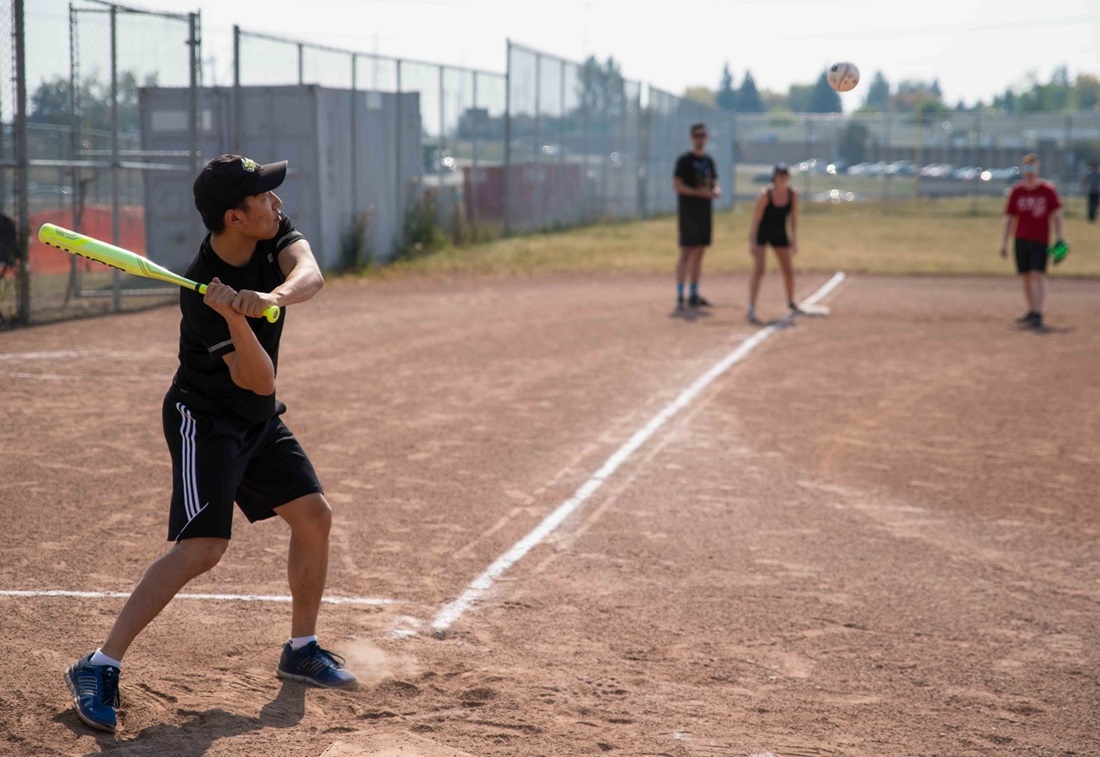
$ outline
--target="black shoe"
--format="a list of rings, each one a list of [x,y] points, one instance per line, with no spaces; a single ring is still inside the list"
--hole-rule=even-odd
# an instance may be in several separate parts
[[[788,303],[788,310],[791,315],[805,315],[806,311],[800,308],[795,302],[792,301]]]
[[[1039,329],[1043,328],[1043,319],[1041,313],[1034,313],[1032,318],[1029,323],[1030,327],[1034,329]]]
[[[1026,314],[1016,319],[1016,323],[1023,324],[1029,324],[1033,320],[1036,315],[1035,311],[1028,311]]]
[[[356,676],[344,668],[344,658],[320,647],[317,642],[311,642],[298,650],[293,650],[289,641],[285,643],[276,673],[278,677],[300,681],[326,688],[339,688],[353,686],[357,681]]]
[[[711,303],[699,294],[694,294],[689,297],[688,303],[689,307],[695,308],[702,307],[712,307]]]

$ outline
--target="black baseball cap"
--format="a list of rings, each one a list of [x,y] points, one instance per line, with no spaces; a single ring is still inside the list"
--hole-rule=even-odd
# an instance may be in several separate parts
[[[193,190],[196,207],[205,220],[219,218],[228,210],[236,206],[247,196],[260,194],[275,189],[284,181],[287,169],[287,160],[262,165],[244,156],[233,154],[223,154],[207,163],[194,182]]]
[[[787,163],[783,162],[778,162],[780,163],[775,164],[773,171],[773,176],[781,173],[788,174],[790,173],[789,168]]]

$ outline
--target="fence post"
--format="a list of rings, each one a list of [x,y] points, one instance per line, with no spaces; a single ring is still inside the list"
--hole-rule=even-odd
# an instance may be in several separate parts
[[[189,40],[188,38],[190,71],[189,82],[189,89],[191,116],[189,124],[190,128],[190,141],[192,157],[192,166],[196,173],[201,169],[202,163],[201,136],[201,115],[200,94],[199,90],[201,82],[200,27],[200,13],[189,13]]]
[[[511,116],[512,42],[509,38],[506,43],[507,57],[505,79],[504,147],[504,161],[502,182],[503,192],[502,205],[503,215],[502,224],[504,237],[511,234],[511,211],[512,207],[511,196],[512,173]]]
[[[16,94],[15,135],[17,191],[16,197],[18,233],[17,268],[18,290],[18,320],[24,324],[29,323],[31,310],[30,295],[29,244],[30,228],[28,193],[28,172],[27,107],[25,28],[24,0],[15,0],[14,6],[15,20],[15,58]]]
[[[1072,141],[1072,114],[1067,113],[1065,119],[1065,127],[1063,141],[1063,181],[1066,182],[1072,177],[1076,175],[1075,156],[1075,152]],[[1063,188],[1063,192],[1068,192],[1068,182]]]
[[[233,25],[233,77],[232,102],[232,138],[233,152],[239,154],[241,150],[241,82],[241,31],[239,25]]]
[[[892,121],[891,114],[884,114],[885,118],[885,130],[882,153],[879,157],[879,160],[884,160],[890,157],[891,135],[891,131]],[[884,204],[888,198],[887,175],[884,169],[881,179],[881,200]]]
[[[650,217],[649,200],[650,164],[652,159],[651,152],[651,110],[649,84],[641,83],[639,87],[638,134],[638,163],[636,174],[639,218],[645,219]],[[643,107],[643,87],[645,95]]]
[[[916,121],[914,144],[914,180],[913,199],[919,199],[920,195],[921,169],[922,161],[923,138],[922,134],[923,124],[923,119],[918,118]]]
[[[111,128],[111,165],[112,227],[112,240],[115,245],[120,245],[120,228],[119,205],[120,198],[119,183],[119,129],[118,106],[118,85],[117,16],[118,6],[110,5],[110,61],[111,91],[110,116]],[[113,307],[115,312],[121,312],[121,276],[117,269],[112,268]]]
[[[199,13],[188,13],[189,26],[190,78],[189,84],[190,104],[190,146],[193,172],[197,174],[202,166],[202,115],[200,85],[201,87],[201,26]],[[201,233],[197,213],[188,213],[191,239],[199,239]]]
[[[78,99],[77,71],[79,66],[78,33],[78,17],[76,8],[70,4],[69,32],[70,36],[69,96],[70,114],[70,159],[76,161],[80,154],[80,111]],[[81,180],[81,169],[73,167],[71,185],[72,189],[70,205],[71,209],[72,228],[78,232],[82,230],[82,222],[84,186]],[[75,255],[69,262],[69,281],[66,296],[66,304],[69,296],[77,293],[79,288],[77,262]]]
[[[814,148],[813,145],[813,114],[806,114],[806,148],[804,152],[807,156],[807,160],[811,160],[815,159],[813,155]],[[806,171],[803,191],[806,199],[811,198],[812,172],[813,165],[810,169]]]
[[[738,163],[737,146],[737,138],[736,134],[737,124],[736,113],[732,111],[729,114],[730,144],[730,210],[736,209],[737,195],[737,191],[736,172]]]
[[[591,209],[594,204],[590,196],[588,179],[589,163],[588,116],[588,98],[582,91],[579,111],[580,115],[581,148],[582,158],[582,221],[589,221],[593,216]]]
[[[357,53],[351,53],[351,111],[350,115],[351,131],[350,159],[351,165],[351,179],[350,196],[353,228],[358,222],[358,216],[360,212],[358,200],[359,172],[359,148],[358,113],[359,95],[357,85]],[[359,263],[359,253],[357,249],[355,262]]]
[[[537,53],[535,57],[535,77],[534,151],[533,161],[534,165],[531,175],[534,185],[531,189],[534,200],[534,207],[529,210],[525,209],[525,217],[529,212],[535,217],[528,219],[528,223],[533,222],[537,228],[545,227],[546,222],[545,201],[545,185],[541,161],[542,149],[541,84],[542,53]]]
[[[480,121],[478,105],[478,72],[474,71],[472,75],[472,100],[473,106],[470,112],[473,132],[472,139],[472,165],[469,173],[471,198],[467,200],[470,211],[470,215],[472,230],[475,239],[479,238],[478,219],[478,207],[479,151]]]
[[[396,219],[398,227],[399,241],[399,247],[405,247],[405,225],[404,202],[402,171],[402,141],[403,137],[402,130],[403,120],[401,68],[402,60],[398,59],[395,64],[396,104],[395,108],[396,126],[394,143],[395,157],[395,163]]]
[[[443,167],[442,160],[445,147],[445,67],[442,65],[438,65],[438,88],[439,110],[439,136],[438,145],[439,159],[436,164],[436,171],[439,178],[439,190],[442,191],[442,183]]]
[[[571,225],[576,224],[576,219],[572,217],[565,218],[564,213],[568,203],[565,195],[566,155],[566,82],[567,62],[561,58],[559,79],[558,136],[557,142],[558,158],[557,181],[556,179],[558,213],[562,216],[561,220]]]

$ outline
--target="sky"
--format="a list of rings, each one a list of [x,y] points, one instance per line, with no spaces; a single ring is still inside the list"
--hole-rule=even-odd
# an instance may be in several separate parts
[[[556,0],[544,4],[523,0],[125,0],[124,5],[139,9],[202,14],[204,71],[207,83],[226,85],[232,82],[232,29],[235,23],[243,29],[355,51],[502,72],[506,69],[506,40],[578,62],[593,54],[601,61],[613,56],[625,77],[679,95],[692,85],[717,89],[724,66],[728,64],[738,87],[749,70],[758,88],[786,93],[791,84],[812,84],[830,63],[850,60],[860,68],[864,81],[852,92],[841,96],[845,111],[858,108],[875,73],[880,71],[893,86],[904,80],[938,81],[947,104],[984,102],[1035,79],[1047,83],[1056,67],[1067,66],[1071,79],[1082,73],[1100,76],[1100,0],[930,0],[907,4],[878,0],[697,0],[688,3],[663,0]],[[68,0],[27,0],[28,66],[31,77],[68,72]]]

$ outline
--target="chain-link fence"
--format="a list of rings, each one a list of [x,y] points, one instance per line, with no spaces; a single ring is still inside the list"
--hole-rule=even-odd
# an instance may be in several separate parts
[[[21,0],[0,0],[0,61],[8,64],[0,81],[0,326],[25,319],[24,305],[27,301],[26,291],[29,281],[23,262],[25,245],[21,238],[21,230],[25,237],[28,192],[19,192],[19,187],[26,184],[26,131],[23,108],[19,103],[24,99],[25,63],[24,33],[25,13]]]
[[[202,86],[199,15],[155,13],[102,0],[0,0],[0,59],[11,61],[11,74],[0,83],[0,320],[30,322],[161,302],[176,294],[38,244],[36,229],[49,220],[143,253],[177,271],[187,264],[203,232],[190,196],[191,178],[205,160],[226,151],[241,152],[260,160],[289,159],[292,177],[280,190],[289,213],[310,237],[326,270],[380,262],[444,236],[461,241],[506,233],[673,213],[677,204],[671,179],[676,157],[688,149],[690,124],[706,123],[722,189],[721,210],[754,198],[778,161],[790,164],[796,186],[809,201],[838,202],[931,196],[1001,194],[1016,178],[1015,167],[1025,151],[1041,155],[1043,175],[1072,194],[1087,161],[1100,159],[1100,116],[1098,112],[1012,116],[952,112],[917,118],[910,114],[732,114],[626,78],[610,60],[578,63],[507,42],[504,74],[370,54],[233,29],[233,86]]]
[[[624,78],[612,63],[600,64],[593,58],[581,65],[510,43],[508,47],[509,101],[507,119],[505,226],[512,230],[526,230],[605,220],[633,219],[675,210],[672,175],[677,156],[689,148],[689,127],[696,122],[706,123],[711,136],[708,148],[719,168],[719,179],[729,188],[732,159],[732,115]],[[717,206],[727,208],[732,201],[727,195]]]
[[[4,157],[13,176],[3,176],[0,210],[9,214],[9,197],[13,197],[19,227],[27,237],[20,247],[21,259],[10,276],[0,280],[0,316],[25,322],[50,320],[77,314],[115,311],[169,300],[179,290],[158,286],[50,248],[37,240],[37,229],[46,221],[71,228],[163,262],[145,238],[148,176],[168,172],[178,178],[192,174],[198,164],[198,109],[194,97],[175,117],[185,125],[184,136],[166,150],[147,150],[144,131],[139,112],[144,92],[161,86],[178,86],[197,93],[200,55],[199,14],[165,14],[97,0],[38,0],[26,6],[22,0],[8,0],[2,20],[16,26],[2,40],[14,48],[16,94],[3,93]],[[15,281],[16,296],[8,296],[8,282]]]
[[[388,261],[404,249],[432,242],[438,233],[458,241],[497,234],[501,226],[502,191],[494,176],[504,158],[505,78],[502,74],[321,46],[235,28],[234,32],[235,56],[233,98],[236,105],[232,149],[264,159],[288,158],[298,183],[288,182],[283,191],[289,213],[316,238],[321,264],[331,269]],[[268,117],[280,111],[279,102],[308,91],[318,98],[316,117],[325,125],[337,118],[339,132],[318,143],[316,127],[307,129],[290,117]],[[264,134],[250,133],[249,123],[264,121]]]

